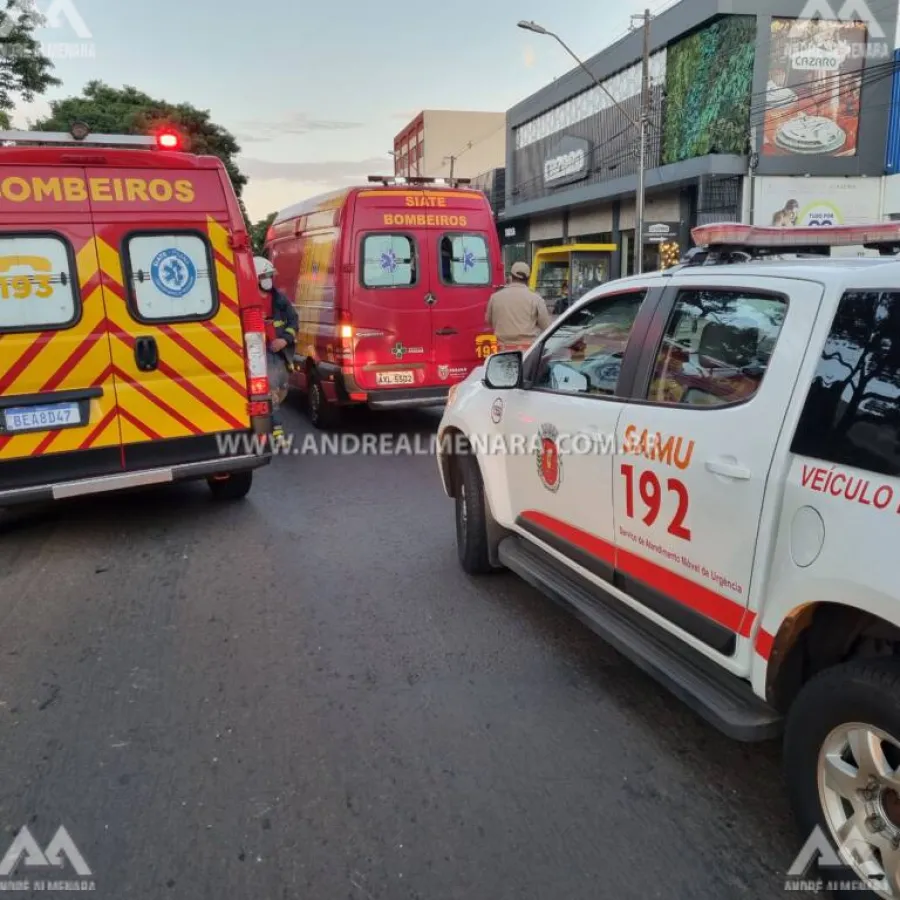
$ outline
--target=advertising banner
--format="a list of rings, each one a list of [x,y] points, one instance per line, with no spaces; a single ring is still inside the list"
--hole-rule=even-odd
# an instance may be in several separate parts
[[[823,227],[874,223],[880,221],[880,200],[879,179],[873,178],[797,177],[759,177],[754,179],[754,205],[753,224],[762,226],[791,227]],[[872,255],[860,248],[836,248],[833,254],[843,256]]]
[[[853,156],[857,153],[861,86],[867,46],[867,23],[835,20],[773,18],[771,22],[771,40],[762,153],[766,156]]]

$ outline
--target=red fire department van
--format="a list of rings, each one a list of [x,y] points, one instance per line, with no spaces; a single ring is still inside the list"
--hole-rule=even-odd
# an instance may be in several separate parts
[[[486,330],[485,311],[490,294],[504,283],[499,241],[490,205],[484,193],[461,186],[469,183],[461,178],[448,183],[432,178],[397,179],[372,175],[368,187],[358,186],[309,200],[280,211],[268,232],[265,252],[277,270],[276,285],[296,305],[300,323],[292,385],[306,395],[310,417],[317,428],[335,425],[342,407],[363,403],[374,408],[439,406],[445,402],[450,386],[461,381],[496,350],[496,338]]]
[[[248,235],[234,190],[220,159],[177,151],[179,137],[172,132],[151,136],[93,135],[79,124],[69,133],[0,132],[0,506],[190,479],[207,479],[215,497],[235,500],[249,491],[253,469],[270,461],[268,442],[257,437],[270,431],[271,409],[265,363],[264,319]]]

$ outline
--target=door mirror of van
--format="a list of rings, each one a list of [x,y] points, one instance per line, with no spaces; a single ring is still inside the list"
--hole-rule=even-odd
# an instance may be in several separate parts
[[[488,388],[502,390],[514,389],[521,386],[523,367],[522,353],[518,351],[513,351],[494,354],[489,357],[485,369],[484,383]]]

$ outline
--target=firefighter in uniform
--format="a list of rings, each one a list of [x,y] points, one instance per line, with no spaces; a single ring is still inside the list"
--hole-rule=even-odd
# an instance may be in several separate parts
[[[548,327],[552,321],[545,301],[540,295],[529,288],[530,266],[522,260],[512,264],[507,286],[496,292],[490,297],[486,311],[486,324],[496,336],[499,352],[528,349],[536,337]]]
[[[264,257],[256,256],[255,263],[259,287],[266,299],[266,326],[268,374],[272,396],[273,445],[280,444],[285,436],[279,407],[287,397],[289,376],[295,366],[293,362],[299,323],[296,311],[286,296],[274,287],[275,267]]]

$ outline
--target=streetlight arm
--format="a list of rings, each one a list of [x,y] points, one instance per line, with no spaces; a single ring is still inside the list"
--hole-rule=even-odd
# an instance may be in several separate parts
[[[614,105],[625,115],[635,128],[640,128],[639,122],[623,105],[618,102],[606,88],[604,84],[599,81],[587,67],[585,63],[578,57],[558,35],[552,32],[545,32],[550,36],[554,38],[588,75],[594,85],[600,88],[607,96]]]

